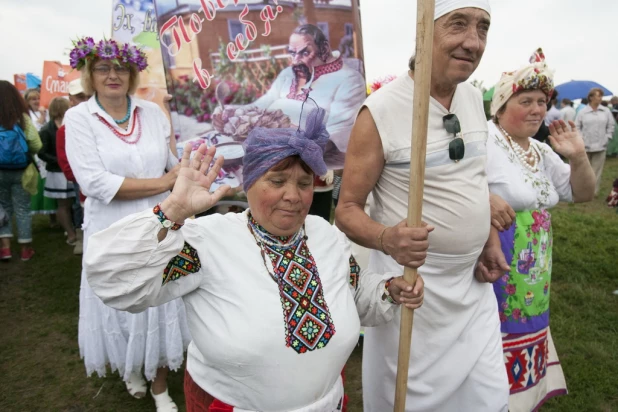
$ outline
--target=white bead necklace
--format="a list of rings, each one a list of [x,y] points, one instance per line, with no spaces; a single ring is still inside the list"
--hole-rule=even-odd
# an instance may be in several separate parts
[[[515,153],[518,159],[523,166],[530,171],[534,173],[538,171],[538,164],[540,159],[540,155],[536,147],[533,142],[529,140],[529,146],[528,150],[524,150],[506,131],[500,124],[498,126],[509,142]]]

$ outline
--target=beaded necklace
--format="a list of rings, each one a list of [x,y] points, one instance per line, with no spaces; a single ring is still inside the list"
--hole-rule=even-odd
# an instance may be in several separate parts
[[[124,123],[128,121],[130,117],[130,113],[131,103],[129,96],[127,96],[127,111],[125,117],[119,120],[113,119],[116,124],[120,124]],[[104,108],[98,99],[98,97],[95,93],[95,98],[96,102],[100,108],[104,111],[109,114]]]
[[[131,129],[131,131],[127,134],[123,134],[117,130],[117,128],[107,122],[103,117],[98,114],[95,114],[101,122],[113,132],[115,136],[116,136],[123,141],[128,144],[136,144],[140,139],[142,134],[141,119],[140,121],[139,111],[135,109],[135,120]],[[137,137],[132,140],[129,140],[129,137],[133,135],[137,124]]]
[[[268,234],[253,218],[249,212],[247,225],[249,230],[254,237],[256,243],[260,249],[264,264],[267,271],[275,283],[279,283],[271,263],[267,261],[267,257],[268,253],[264,245],[273,246],[285,249],[287,249],[298,246],[299,240],[309,240],[306,235],[304,226],[298,231],[295,234],[288,237],[274,237]]]
[[[540,159],[540,155],[535,145],[532,141],[529,141],[529,146],[528,150],[524,150],[508,133],[501,125],[497,125],[500,129],[509,142],[519,161],[525,168],[534,173],[538,171],[538,164]]]

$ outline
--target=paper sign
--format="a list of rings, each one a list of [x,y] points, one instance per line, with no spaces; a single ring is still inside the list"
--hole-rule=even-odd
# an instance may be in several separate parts
[[[26,79],[26,75],[24,74],[15,74],[14,77],[14,84],[18,91],[23,94],[27,89]]]
[[[146,54],[148,61],[148,68],[140,74],[140,83],[137,90],[136,97],[154,102],[164,108],[164,98],[167,94],[167,90],[159,40],[154,4],[152,0],[133,1],[129,0],[113,0],[112,38],[119,42],[133,44],[141,47]]]
[[[41,83],[41,94],[40,105],[45,108],[49,107],[51,100],[56,97],[64,97],[68,96],[68,85],[72,80],[80,78],[80,72],[72,69],[69,65],[62,65],[61,63],[52,61],[44,61],[43,72]]]

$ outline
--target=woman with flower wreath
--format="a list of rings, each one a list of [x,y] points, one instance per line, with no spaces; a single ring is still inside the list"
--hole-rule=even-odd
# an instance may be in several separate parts
[[[546,65],[542,50],[538,49],[528,65],[515,72],[504,73],[496,88],[491,105],[493,120],[489,120],[489,135],[487,145],[487,171],[492,207],[492,224],[499,230],[503,254],[512,269],[493,285],[498,302],[503,338],[504,358],[510,385],[509,411],[514,412],[528,412],[536,409],[549,398],[567,393],[565,380],[552,339],[549,324],[549,310],[552,264],[552,238],[551,217],[548,210],[560,201],[583,202],[591,200],[594,193],[594,174],[587,158],[582,137],[573,122],[555,121],[549,125],[551,147],[531,138],[543,123],[547,108],[547,102],[553,91],[553,74]],[[568,159],[569,163],[563,163],[558,154]]]
[[[119,44],[112,40],[104,40],[96,44],[92,38],[84,38],[77,42],[70,55],[72,67],[80,71],[83,90],[92,97],[86,102],[70,109],[65,116],[67,157],[82,192],[86,197],[84,223],[84,254],[87,250],[90,236],[108,227],[128,215],[155,205],[167,197],[176,180],[179,168],[177,157],[169,150],[170,123],[160,108],[153,103],[141,100],[132,96],[138,86],[139,74],[147,65],[145,54],[134,46]],[[168,370],[181,367],[190,338],[184,305],[179,299],[134,314],[113,310],[94,295],[82,271],[80,298],[79,345],[88,376],[94,372],[104,376],[107,364],[120,373],[130,394],[139,399],[146,395],[147,387],[141,371],[149,381],[153,381],[150,390],[159,411],[176,411],[177,407],[168,394],[166,379]]]

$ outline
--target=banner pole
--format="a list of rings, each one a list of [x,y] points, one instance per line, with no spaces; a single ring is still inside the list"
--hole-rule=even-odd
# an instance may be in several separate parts
[[[414,76],[413,121],[412,125],[409,191],[407,223],[408,227],[421,227],[422,209],[428,124],[428,118],[432,62],[432,52],[434,21],[435,0],[417,0],[416,52]],[[394,407],[394,412],[405,412],[405,407],[408,383],[408,373],[412,335],[414,311],[402,306],[401,311],[400,333]],[[417,269],[405,267],[403,276],[408,283],[415,284],[417,277]]]

